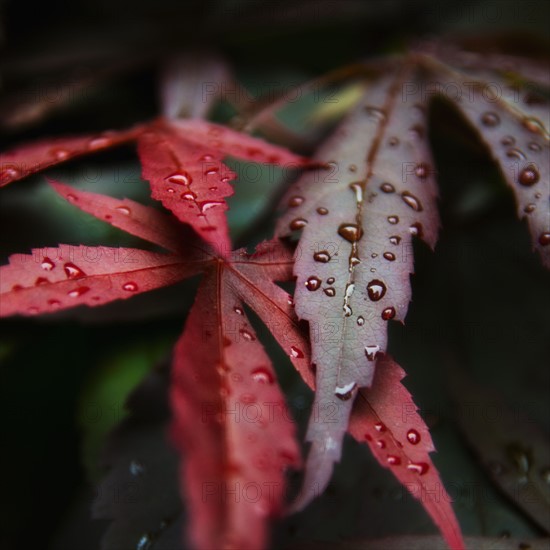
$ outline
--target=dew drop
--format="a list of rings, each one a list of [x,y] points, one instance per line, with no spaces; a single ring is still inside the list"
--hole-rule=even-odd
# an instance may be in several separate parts
[[[386,321],[394,318],[396,314],[396,312],[395,308],[390,306],[391,307],[386,308],[383,310],[381,315],[382,319]]]
[[[71,193],[67,194],[65,198],[66,198],[67,201],[72,203],[77,202],[78,199],[77,198],[74,194],[69,194]]]
[[[528,148],[532,151],[536,152],[540,152],[542,149],[542,148],[539,143],[534,142],[530,142],[528,145]]]
[[[311,276],[304,283],[307,290],[311,291],[315,291],[319,289],[321,285],[322,281],[317,277],[315,276]]]
[[[205,176],[214,175],[219,172],[219,168],[215,166],[205,170],[204,173]]]
[[[350,265],[350,270],[351,272],[352,268],[361,263],[361,262],[360,258],[355,255],[354,255],[349,258]]]
[[[22,285],[16,284],[12,286],[12,291],[16,291],[15,292],[23,290],[24,287]]]
[[[391,236],[389,239],[390,243],[394,245],[398,245],[401,241],[401,237],[397,236]]]
[[[61,303],[59,300],[53,299],[49,299],[47,302],[51,307],[56,308],[60,307]]]
[[[240,329],[240,331],[239,331],[243,338],[248,341],[253,341],[257,339],[250,333],[250,332],[245,329]]]
[[[41,268],[46,271],[51,271],[55,268],[55,264],[54,263],[50,258],[46,257],[44,257],[41,263]]]
[[[343,401],[347,401],[352,397],[353,393],[357,386],[356,382],[351,382],[344,386],[336,386],[334,393],[337,398]]]
[[[418,198],[413,195],[407,191],[404,191],[401,195],[402,198],[405,203],[415,211],[419,212],[423,210],[421,203]]]
[[[421,237],[423,236],[423,229],[422,225],[418,222],[411,224],[410,228],[409,226],[409,231],[411,235]]]
[[[85,273],[73,263],[68,262],[64,264],[64,271],[68,279],[76,279],[81,278],[85,276]]]
[[[190,191],[188,191],[181,194],[181,198],[185,200],[192,201],[196,200],[197,196],[194,192]]]
[[[481,121],[484,126],[489,127],[495,127],[499,125],[500,123],[500,119],[498,115],[496,113],[492,112],[485,112],[481,117]]]
[[[398,457],[394,455],[388,455],[387,459],[387,463],[392,466],[399,466],[401,463],[401,459]]]
[[[515,138],[511,136],[504,136],[506,137],[502,138],[501,143],[503,146],[510,146],[515,144]]]
[[[147,533],[144,533],[140,538],[136,546],[136,550],[150,550],[152,547],[153,539],[151,534]]]
[[[383,423],[379,422],[377,423],[375,423],[374,427],[377,432],[382,433],[386,432],[386,427]]]
[[[251,372],[252,379],[256,382],[263,384],[274,384],[274,376],[269,370],[264,367],[258,367]]]
[[[535,211],[536,207],[537,206],[533,203],[530,203],[524,207],[524,212],[528,214],[529,214]]]
[[[354,243],[358,241],[362,238],[363,232],[362,228],[356,224],[344,223],[339,226],[338,230],[338,234],[343,238],[349,242]]]
[[[314,252],[313,258],[316,262],[325,263],[329,262],[331,258],[330,254],[326,251],[320,251],[315,253]]]
[[[327,208],[323,207],[320,207],[316,209],[316,210],[319,215],[327,215],[329,212]]]
[[[384,182],[386,183],[381,184],[380,189],[383,192],[388,194],[391,193],[395,192],[395,187],[390,183]]]
[[[350,164],[348,167],[349,171],[353,173],[357,171],[357,166],[354,164]]]
[[[418,431],[414,429],[409,429],[406,435],[406,436],[409,443],[413,445],[417,445],[420,441],[421,437]]]
[[[423,139],[425,135],[425,130],[423,126],[419,124],[415,124],[417,125],[412,126],[409,130],[410,135],[415,139]]]
[[[190,174],[184,171],[180,171],[182,172],[177,172],[165,178],[168,183],[173,184],[184,185],[189,186],[193,180]]]
[[[114,209],[116,210],[120,213],[124,215],[129,216],[131,213],[131,209],[125,206],[119,206]]]
[[[212,161],[214,157],[213,156],[209,154],[205,154],[199,158],[199,161],[204,162]]]
[[[550,243],[550,232],[545,232],[541,234],[540,235],[538,241],[541,246],[548,246]]]
[[[256,398],[253,394],[249,393],[244,393],[240,396],[239,400],[243,403],[246,404],[250,404],[255,403],[257,399]]]
[[[38,286],[49,283],[50,282],[47,278],[43,277],[38,277],[35,282],[35,286]]]
[[[64,160],[68,158],[70,153],[67,150],[63,149],[51,149],[50,154],[56,158],[58,160]]]
[[[136,460],[132,460],[130,463],[129,468],[130,474],[135,477],[141,476],[141,475],[145,473],[145,469],[144,465],[140,462]]]
[[[88,148],[93,150],[111,145],[112,141],[112,140],[106,137],[101,136],[99,137],[94,138],[88,143]]]
[[[175,189],[171,187],[168,187],[167,190],[168,193],[173,194],[175,193]]]
[[[334,284],[335,280],[335,278],[334,277],[330,277],[327,279],[327,283],[331,285]]]
[[[294,358],[302,358],[304,357],[304,353],[298,348],[295,346],[291,346],[290,351],[291,356]]]
[[[122,289],[125,291],[132,292],[136,292],[138,289],[138,285],[134,282],[128,282],[124,284],[123,283]]]
[[[306,220],[302,218],[296,218],[290,222],[289,227],[292,231],[297,230],[304,228],[307,224],[307,220]]]
[[[352,309],[348,304],[344,304],[343,307],[344,317],[350,317],[353,313]]]
[[[197,203],[197,204],[200,210],[201,214],[214,207],[225,204],[224,203],[224,201],[205,201]]]
[[[427,164],[423,163],[420,163],[416,165],[415,170],[415,174],[418,178],[422,179],[426,179],[429,175],[430,173],[430,169]]]
[[[388,142],[389,146],[394,147],[398,146],[400,142],[398,138],[394,136],[394,137],[389,138]]]
[[[395,225],[395,224],[399,223],[399,217],[397,216],[392,215],[387,217],[387,221],[391,224]]]
[[[523,120],[523,125],[529,132],[544,135],[545,131],[543,124],[537,119],[532,117],[530,117]]]
[[[83,286],[68,292],[68,296],[72,298],[76,298],[81,296],[86,293],[90,290],[90,288],[85,286]]]
[[[299,196],[294,196],[289,199],[288,204],[289,207],[297,207],[303,204],[303,203],[305,199],[303,197]]]
[[[520,173],[518,178],[518,182],[523,186],[529,187],[537,183],[540,179],[540,175],[537,169],[534,165],[530,165],[522,169]]]
[[[377,107],[371,106],[366,106],[365,109],[366,113],[373,119],[379,122],[383,122],[386,120],[386,116],[384,112],[384,111]]]
[[[374,361],[376,357],[380,350],[380,346],[376,345],[365,346],[365,352],[366,356],[369,361]]]
[[[506,153],[507,158],[512,158],[518,160],[525,160],[526,158],[525,154],[520,150],[516,148],[510,148]]]
[[[373,301],[378,301],[383,298],[386,293],[387,288],[385,284],[381,281],[377,279],[372,279],[367,285],[367,291],[369,298]]]
[[[421,462],[417,463],[411,463],[406,466],[408,470],[418,474],[419,475],[424,475],[429,469],[429,468],[428,464]]]
[[[388,261],[395,261],[396,257],[395,254],[394,254],[390,252],[384,252],[383,255],[384,259],[385,259]]]
[[[243,311],[240,307],[234,307],[234,312],[239,315],[243,315],[244,312]]]
[[[357,325],[359,326],[363,326],[365,322],[364,318],[361,316],[360,315],[357,319]]]
[[[329,288],[325,288],[323,291],[326,295],[330,297],[334,297],[336,293],[335,289],[332,287],[327,287]]]
[[[8,167],[1,170],[1,179],[4,180],[9,180],[14,179],[20,176],[22,172],[18,169],[14,167]]]
[[[376,442],[377,447],[381,449],[385,449],[386,448],[386,444],[384,440],[381,439],[377,441]]]
[[[349,187],[355,195],[356,201],[359,203],[363,201],[363,190],[361,184],[361,183],[356,182],[354,183],[349,184]]]

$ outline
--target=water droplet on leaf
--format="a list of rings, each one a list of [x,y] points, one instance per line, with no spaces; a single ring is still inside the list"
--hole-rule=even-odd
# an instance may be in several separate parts
[[[303,203],[305,199],[303,197],[299,196],[294,196],[289,199],[288,204],[289,207],[297,207],[303,204]]]
[[[41,268],[46,271],[50,271],[54,269],[55,265],[53,261],[49,258],[48,257],[44,257],[41,263]]]
[[[138,285],[134,282],[128,282],[124,284],[123,283],[122,289],[129,292],[136,292],[138,289]]]
[[[334,297],[336,293],[335,289],[332,287],[327,287],[329,288],[325,288],[324,291],[325,294],[330,297]]]
[[[395,187],[390,183],[386,183],[388,182],[381,184],[380,188],[382,192],[387,193],[387,194],[395,192]]]
[[[304,353],[298,348],[295,346],[291,346],[290,351],[291,356],[294,358],[302,358],[304,357]]]
[[[301,229],[307,225],[307,220],[306,220],[302,218],[297,218],[290,222],[289,227],[292,231]]]
[[[373,301],[379,301],[385,294],[387,289],[385,284],[381,281],[377,279],[372,279],[367,285],[367,291],[369,298]]]
[[[83,270],[82,270],[74,264],[69,262],[64,264],[64,271],[68,279],[76,279],[84,277],[86,275]]]
[[[420,441],[421,437],[418,431],[414,429],[409,429],[406,436],[409,443],[413,445],[417,445]]]
[[[413,195],[407,191],[404,191],[401,195],[402,198],[405,203],[414,210],[418,212],[423,210],[421,203],[418,198]]]
[[[366,356],[369,361],[374,361],[376,357],[380,350],[380,346],[378,345],[370,345],[365,347],[365,352]]]
[[[489,127],[495,127],[499,125],[500,123],[500,119],[498,115],[496,113],[492,112],[485,112],[481,117],[481,121],[484,126]]]
[[[274,377],[272,373],[268,369],[264,367],[259,367],[254,369],[251,374],[254,381],[259,383],[266,384],[274,384]]]
[[[327,215],[329,213],[328,209],[323,207],[320,207],[316,209],[316,210],[319,215]]]
[[[68,292],[68,296],[72,298],[76,298],[81,296],[86,293],[91,289],[87,286],[83,286]]]
[[[305,287],[310,291],[315,291],[319,289],[321,285],[322,282],[318,277],[314,276],[310,276],[305,282]]]
[[[406,466],[408,470],[418,474],[419,475],[424,475],[429,469],[429,465],[426,463],[421,462],[417,463],[411,463]]]
[[[330,261],[331,257],[328,251],[321,251],[314,253],[313,258],[316,262],[326,263]]]
[[[338,230],[338,234],[343,238],[349,242],[353,243],[358,241],[362,238],[363,232],[362,228],[355,224],[348,223],[344,223],[339,226]]]
[[[391,224],[395,225],[395,224],[399,223],[399,217],[397,216],[392,215],[387,217],[387,221]]]
[[[336,386],[334,393],[337,398],[343,401],[347,401],[352,397],[353,393],[357,386],[356,382],[351,382],[344,386]]]

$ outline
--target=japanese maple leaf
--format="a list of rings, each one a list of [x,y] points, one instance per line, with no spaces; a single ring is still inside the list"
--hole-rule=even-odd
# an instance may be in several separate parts
[[[431,248],[435,246],[439,227],[435,170],[427,139],[427,116],[430,100],[437,95],[454,104],[481,134],[517,198],[520,215],[528,217],[533,243],[545,265],[550,266],[550,234],[548,208],[550,184],[550,139],[547,104],[538,96],[528,101],[527,90],[515,81],[512,89],[500,70],[506,65],[490,63],[484,68],[482,56],[458,56],[454,53],[442,52],[449,62],[424,51],[388,61],[386,69],[378,71],[366,88],[363,98],[315,154],[315,161],[329,165],[329,170],[308,172],[292,187],[285,199],[286,212],[278,222],[277,234],[285,237],[301,229],[294,270],[297,280],[295,296],[297,316],[309,322],[313,343],[312,360],[316,367],[316,393],[314,409],[331,406],[336,413],[325,423],[312,416],[306,437],[311,443],[306,472],[306,486],[327,487],[334,463],[340,459],[342,443],[358,388],[372,386],[378,358],[387,351],[387,322],[394,320],[403,322],[411,299],[410,275],[414,272],[412,238],[423,239]],[[297,508],[305,506],[314,496],[308,493],[294,504]],[[542,71],[530,70],[523,80],[529,81],[532,74],[539,82]],[[445,91],[452,85],[462,93],[446,97]],[[496,81],[501,93],[499,97],[488,95]],[[515,101],[512,92],[519,87],[519,100]]]
[[[285,468],[299,466],[300,460],[294,425],[289,416],[271,362],[258,340],[245,312],[243,303],[247,303],[266,324],[297,368],[307,372],[307,341],[298,326],[288,294],[274,283],[291,278],[292,254],[277,241],[262,244],[252,256],[240,250],[229,260],[207,247],[182,236],[180,224],[174,218],[128,199],[121,200],[74,189],[52,181],[54,189],[78,208],[126,232],[158,245],[170,252],[158,253],[137,249],[62,245],[33,251],[31,255],[11,255],[9,264],[0,268],[0,316],[50,313],[80,305],[96,306],[176,283],[198,273],[203,273],[203,279],[183,333],[175,347],[172,374],[171,398],[173,411],[172,438],[185,457],[181,467],[182,493],[188,501],[191,515],[191,537],[198,548],[234,547],[254,550],[265,546],[269,518],[280,513],[283,505]]]
[[[73,137],[47,139],[24,145],[2,154],[0,160],[0,187],[32,174],[74,158],[136,141],[144,179],[149,180],[153,198],[159,200],[183,222],[190,225],[202,238],[221,254],[229,254],[231,248],[225,211],[228,207],[224,199],[234,193],[230,184],[237,176],[222,162],[225,157],[230,156],[250,161],[276,164],[291,169],[307,165],[308,161],[284,148],[213,123],[198,119],[160,119],[125,130]]]

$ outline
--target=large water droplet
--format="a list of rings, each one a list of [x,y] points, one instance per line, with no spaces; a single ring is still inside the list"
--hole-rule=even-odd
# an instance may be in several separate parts
[[[315,291],[319,289],[321,285],[322,281],[318,277],[314,276],[310,276],[304,283],[306,288],[310,291]]]
[[[383,255],[384,259],[385,259],[392,262],[395,261],[396,257],[395,254],[394,254],[390,252],[384,252]]]
[[[122,289],[125,291],[132,292],[136,292],[138,289],[138,285],[134,282],[127,282],[122,285]]]
[[[258,367],[251,372],[251,375],[254,381],[259,383],[266,384],[274,384],[274,377],[272,373],[268,369],[264,367]]]
[[[404,191],[401,195],[402,198],[405,203],[414,210],[417,211],[422,211],[423,208],[419,199],[407,191]]]
[[[306,220],[302,218],[299,218],[292,220],[289,225],[289,228],[294,231],[297,230],[301,229],[307,225],[307,220]]]
[[[385,284],[381,281],[377,279],[372,279],[367,285],[367,291],[369,298],[373,301],[379,301],[385,294],[387,289]]]
[[[406,436],[409,443],[413,445],[417,445],[421,441],[421,437],[418,431],[414,429],[409,429],[406,435]]]
[[[185,200],[191,201],[195,201],[197,197],[196,193],[195,193],[191,191],[187,191],[183,193],[182,193],[180,197]]]
[[[387,217],[387,221],[391,224],[395,225],[395,224],[399,223],[399,217],[397,216],[393,215]]]
[[[345,401],[349,400],[352,396],[357,386],[356,382],[351,382],[343,386],[337,386],[334,392],[336,397],[341,400]]]
[[[481,121],[484,126],[489,127],[494,127],[498,126],[500,122],[500,118],[499,117],[496,113],[492,112],[485,112],[481,117]]]
[[[523,186],[529,187],[537,183],[540,179],[540,175],[537,169],[534,165],[529,165],[521,170],[518,178],[518,182]]]
[[[362,238],[363,232],[362,228],[356,224],[348,223],[344,223],[339,226],[338,230],[338,234],[343,238],[349,242],[353,243],[358,241]]]
[[[46,271],[51,271],[55,268],[55,264],[50,258],[46,257],[44,257],[41,263],[41,268]]]
[[[363,326],[365,322],[364,318],[362,316],[358,316],[357,321],[357,325],[359,326]]]
[[[386,321],[394,318],[396,314],[396,312],[395,308],[390,306],[391,307],[388,307],[383,310],[381,315],[382,319]]]
[[[545,232],[541,234],[540,235],[538,241],[541,246],[548,246],[550,243],[550,232]]]
[[[86,293],[90,290],[90,288],[86,286],[81,286],[69,292],[68,291],[68,296],[72,298],[76,298],[81,296]]]
[[[323,250],[325,251],[321,251],[314,253],[313,258],[316,262],[326,263],[330,261],[331,257],[327,250]]]
[[[406,466],[408,470],[418,474],[419,475],[424,475],[429,469],[429,465],[426,463],[421,462],[417,463],[411,463]]]
[[[383,192],[388,194],[391,193],[395,192],[395,187],[390,183],[384,182],[386,183],[381,184],[380,189]]]
[[[180,171],[182,172],[177,172],[167,177],[166,181],[171,184],[185,185],[188,186],[192,183],[193,180],[190,174],[184,171]]]
[[[325,288],[323,291],[326,295],[330,297],[334,297],[336,293],[335,289],[332,287],[327,287],[329,288]]]
[[[305,199],[303,197],[299,196],[294,196],[289,199],[288,204],[289,207],[297,207],[303,204],[303,203]]]
[[[375,360],[377,355],[380,351],[380,346],[378,345],[367,345],[369,346],[365,346],[365,352],[366,356],[369,361],[373,361]]]
[[[74,264],[70,262],[64,264],[64,271],[68,279],[76,279],[84,277],[86,275],[83,270],[82,270]]]
[[[290,351],[291,356],[294,358],[302,358],[304,357],[304,353],[300,349],[295,346],[291,346]]]

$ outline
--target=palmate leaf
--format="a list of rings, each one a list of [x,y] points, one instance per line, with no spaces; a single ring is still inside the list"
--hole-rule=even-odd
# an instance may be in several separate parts
[[[133,141],[137,141],[143,176],[150,181],[153,198],[159,200],[183,222],[188,224],[221,254],[229,254],[231,247],[225,214],[227,207],[225,198],[233,194],[232,188],[228,183],[237,177],[222,161],[227,155],[250,161],[271,163],[291,169],[307,166],[308,160],[285,149],[267,142],[200,119],[173,120],[161,119],[128,130],[92,135],[44,140],[22,146],[2,154],[0,160],[0,187],[53,166],[83,155],[91,154]]]
[[[333,406],[338,416],[330,423],[312,422],[306,438],[313,443],[308,460],[309,483],[325,487],[330,478],[333,463],[340,458],[342,437],[345,432],[357,387],[371,386],[377,356],[387,349],[387,324],[390,319],[403,320],[411,297],[409,275],[413,270],[412,239],[416,234],[434,247],[439,223],[435,207],[436,194],[432,162],[426,142],[425,106],[420,95],[409,102],[403,102],[401,94],[404,83],[418,79],[416,68],[405,65],[369,88],[365,100],[351,113],[317,154],[315,159],[332,165],[331,171],[310,173],[303,176],[287,197],[288,211],[279,221],[278,233],[286,236],[293,230],[304,227],[294,267],[297,276],[296,309],[298,316],[310,322],[313,342],[312,359],[317,369],[316,407]]]
[[[232,547],[255,549],[266,546],[268,520],[282,511],[285,492],[284,469],[301,464],[294,424],[288,413],[269,358],[258,341],[243,308],[243,302],[249,305],[266,324],[298,370],[312,383],[307,354],[308,343],[298,324],[289,295],[274,282],[292,278],[292,253],[278,241],[259,245],[254,255],[238,250],[230,261],[189,237],[179,245],[175,241],[174,220],[151,208],[132,202],[76,190],[55,182],[53,187],[75,206],[127,232],[176,252],[167,254],[128,249],[61,245],[55,248],[34,251],[33,255],[13,255],[9,265],[0,268],[1,292],[1,315],[49,313],[78,305],[95,306],[174,283],[201,272],[205,274],[185,329],[175,349],[172,375],[173,439],[186,456],[182,470],[182,491],[190,503],[191,536],[197,548]]]

